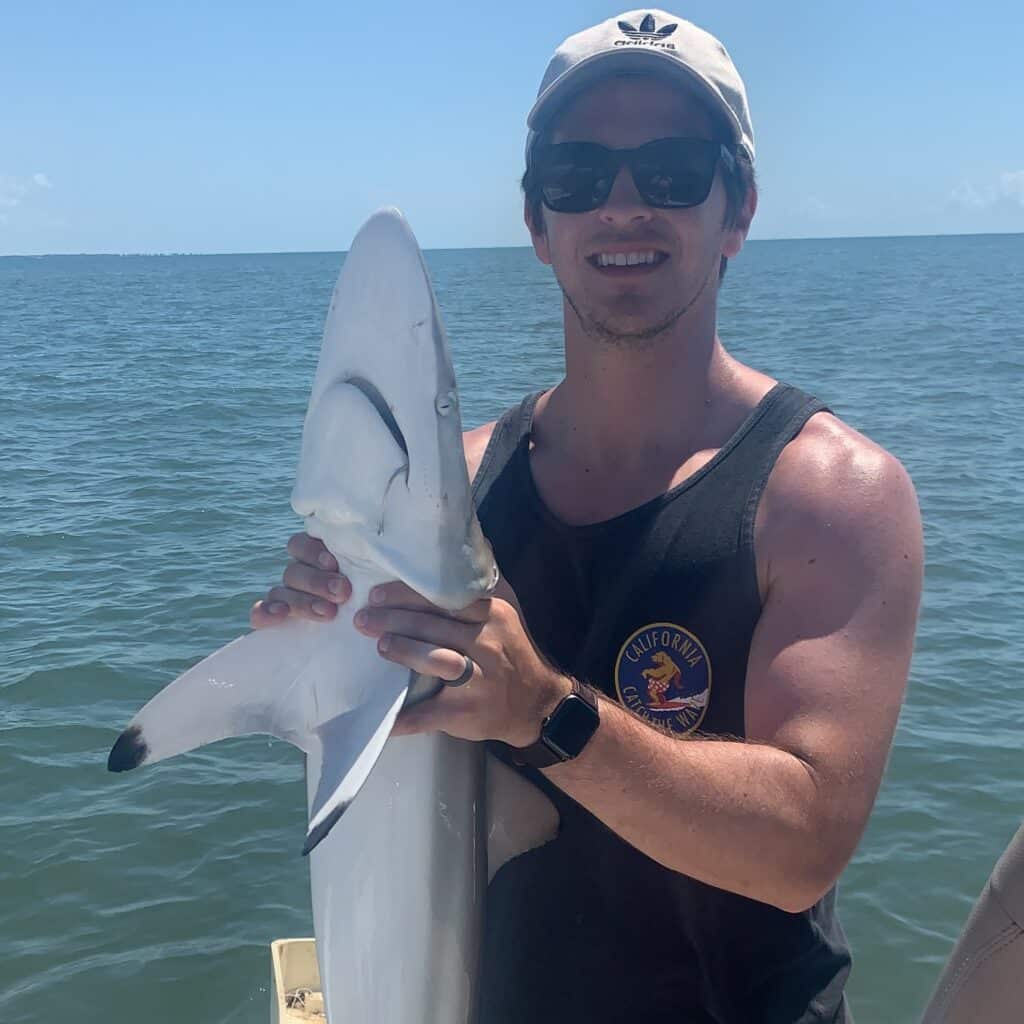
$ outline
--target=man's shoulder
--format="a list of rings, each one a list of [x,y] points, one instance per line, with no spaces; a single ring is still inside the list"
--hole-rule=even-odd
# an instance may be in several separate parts
[[[779,565],[791,557],[799,557],[809,544],[855,545],[860,550],[875,542],[882,557],[889,546],[905,548],[920,526],[920,516],[913,484],[901,462],[890,452],[831,413],[823,412],[813,415],[795,439],[782,450],[768,481],[758,513],[758,549]]]
[[[811,417],[796,438],[781,451],[765,493],[783,506],[793,506],[793,511],[837,510],[841,506],[860,507],[875,498],[912,488],[908,474],[896,456],[830,412],[819,412]]]

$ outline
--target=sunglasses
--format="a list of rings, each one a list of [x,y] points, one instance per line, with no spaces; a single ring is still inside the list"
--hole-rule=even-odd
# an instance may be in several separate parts
[[[580,213],[595,210],[607,202],[620,167],[628,166],[638,193],[647,205],[661,209],[674,209],[698,206],[705,201],[710,193],[719,159],[732,171],[736,160],[729,147],[717,141],[697,138],[666,138],[652,141],[634,149],[611,149],[593,142],[569,142],[538,146],[533,155],[526,188],[528,194],[539,194],[544,205],[556,213]]]

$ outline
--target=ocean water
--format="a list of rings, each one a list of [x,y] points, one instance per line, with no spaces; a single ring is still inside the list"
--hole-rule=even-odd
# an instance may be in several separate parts
[[[249,604],[281,573],[286,538],[298,527],[287,503],[324,313],[341,258],[337,254],[0,258],[0,901],[0,1022],[77,1021],[116,1024],[264,1024],[269,1012],[269,941],[311,932],[306,864],[299,855],[305,817],[300,756],[291,747],[259,737],[230,741],[125,777],[108,775],[104,758],[118,731],[143,701],[188,665],[245,629]],[[916,1018],[980,887],[1024,815],[1022,643],[1024,474],[1024,236],[753,242],[730,268],[721,301],[720,333],[738,358],[824,397],[843,418],[899,455],[916,481],[925,521],[928,577],[911,681],[885,783],[863,841],[841,884],[839,907],[856,956],[850,992],[859,1023],[911,1024]],[[429,252],[427,258],[452,341],[467,427],[491,418],[531,389],[556,381],[561,371],[560,306],[555,284],[527,249]]]

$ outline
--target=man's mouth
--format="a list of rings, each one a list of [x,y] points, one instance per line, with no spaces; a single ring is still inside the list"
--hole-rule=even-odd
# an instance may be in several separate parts
[[[635,250],[624,252],[599,251],[587,257],[587,261],[598,270],[611,274],[638,273],[652,270],[668,260],[668,254],[660,250],[650,249],[648,250]]]

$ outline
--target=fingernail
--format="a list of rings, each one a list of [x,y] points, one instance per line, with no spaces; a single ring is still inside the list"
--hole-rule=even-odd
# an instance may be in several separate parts
[[[320,616],[325,616],[329,613],[331,605],[319,599],[315,599],[311,602],[311,606],[314,613]]]
[[[391,643],[389,636],[382,636],[378,643],[378,648],[380,652],[385,653],[390,649]]]
[[[384,602],[386,595],[383,587],[374,587],[369,594],[369,599],[372,604],[380,604]]]
[[[328,589],[331,594],[335,596],[340,596],[344,590],[344,580],[340,577],[334,577],[327,582]]]
[[[271,614],[278,614],[283,611],[287,610],[288,606],[285,602],[272,602],[266,605],[266,610]]]
[[[329,552],[324,551],[319,554],[318,561],[320,566],[326,569],[333,569],[335,566],[335,560]]]
[[[365,610],[359,610],[354,617],[354,622],[356,626],[361,627],[367,626],[369,620],[369,616]]]

